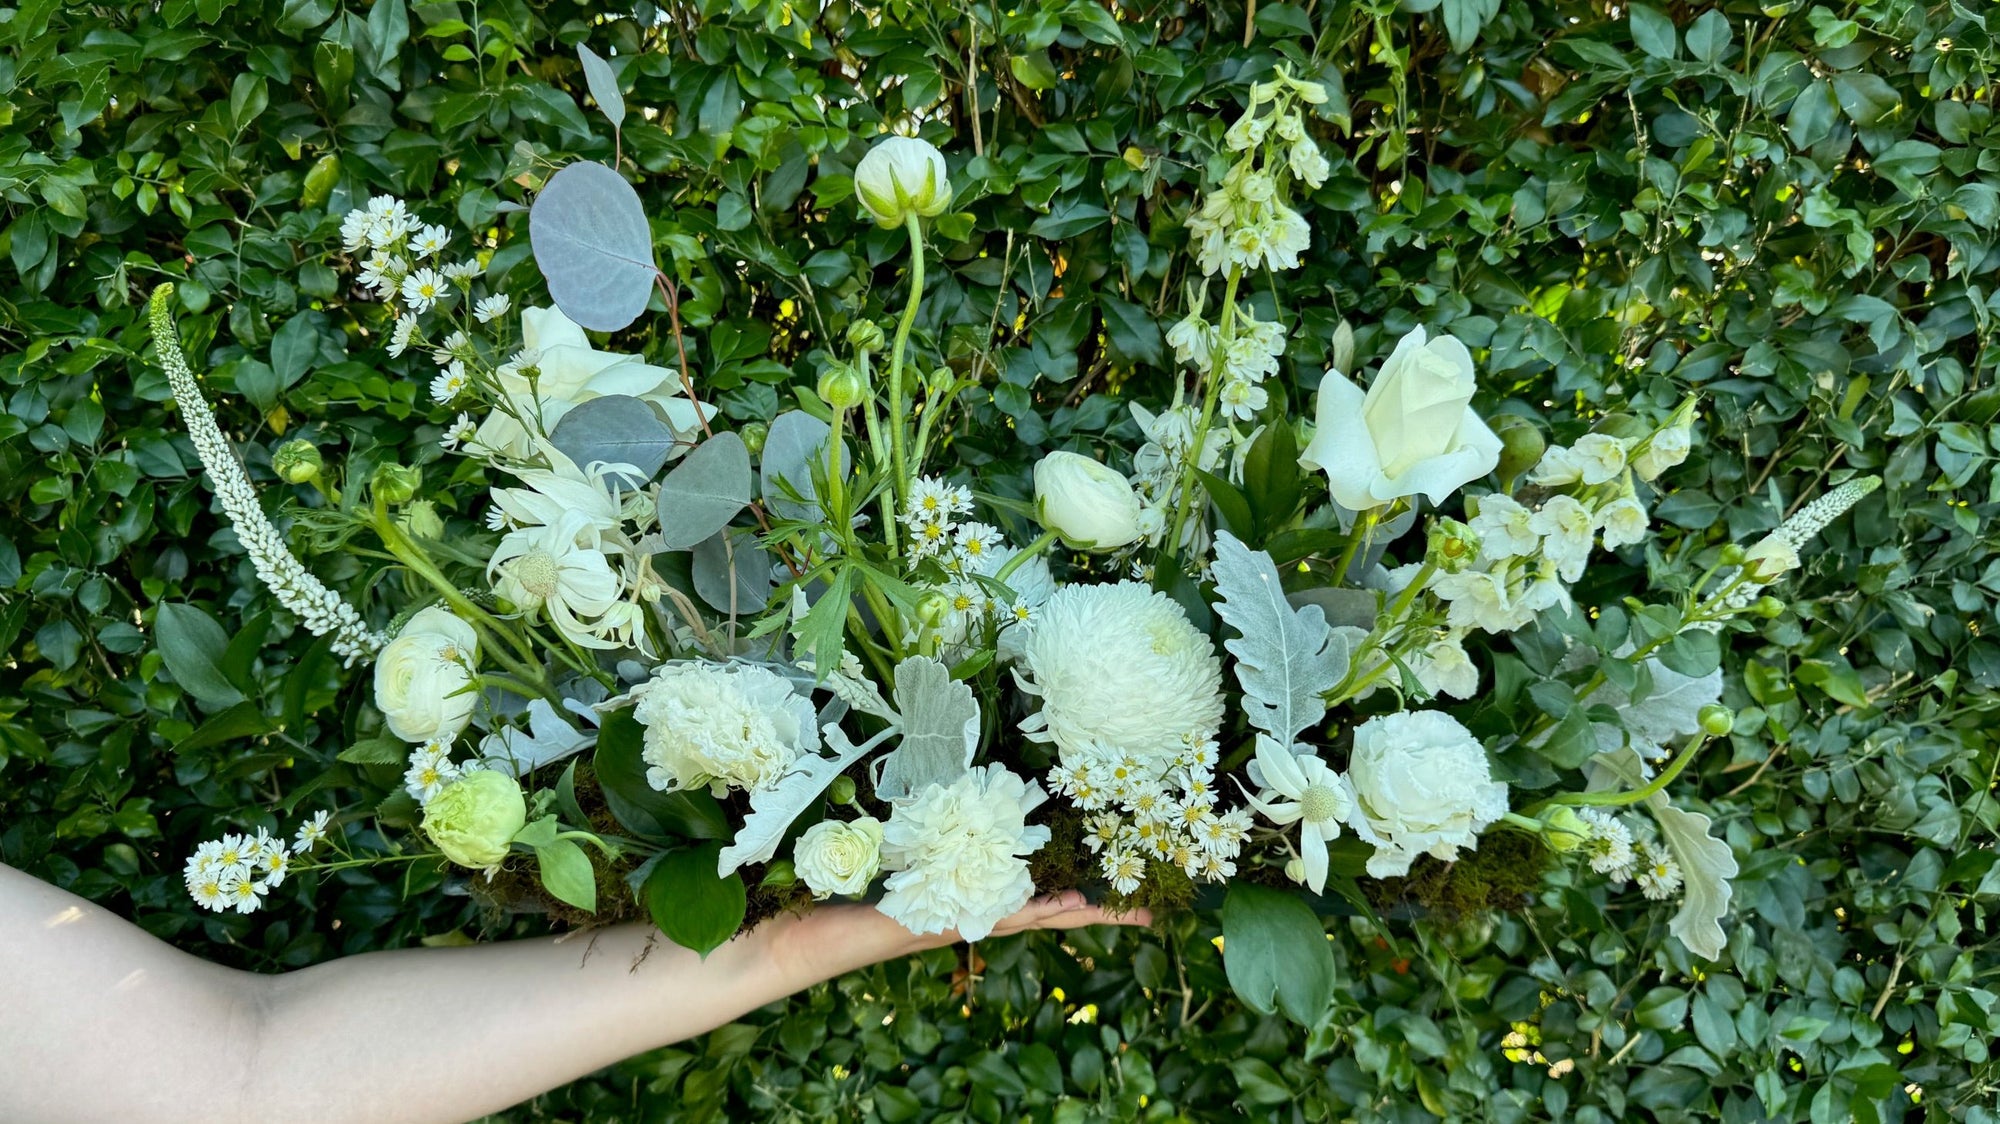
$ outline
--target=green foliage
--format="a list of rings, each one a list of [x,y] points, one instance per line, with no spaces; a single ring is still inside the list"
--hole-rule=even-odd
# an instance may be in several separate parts
[[[1420,322],[1476,347],[1487,404],[1568,441],[1615,408],[1664,414],[1690,389],[1705,398],[1694,456],[1664,479],[1659,547],[1589,571],[1569,634],[1606,648],[1648,635],[1623,595],[1691,584],[1723,541],[1747,539],[1851,474],[1885,479],[1777,591],[1786,608],[1756,628],[1668,653],[1683,672],[1721,660],[1736,727],[1686,777],[1742,864],[1724,961],[1698,965],[1665,936],[1667,909],[1549,872],[1527,908],[1413,930],[1397,913],[1332,920],[1332,1002],[1310,1032],[1230,999],[1212,915],[1177,915],[1156,931],[1010,939],[879,967],[545,1097],[509,1119],[1394,1119],[1992,1119],[1999,958],[1992,719],[2000,678],[1991,518],[2000,499],[1994,232],[2000,221],[1992,13],[1969,0],[1598,5],[1562,0],[1259,3],[1247,34],[1242,4],[1052,0],[1016,5],[695,3],[613,19],[576,5],[187,1],[71,7],[35,0],[0,13],[0,648],[0,858],[102,902],[201,956],[266,971],[468,931],[495,938],[536,928],[439,892],[439,870],[296,878],[256,918],[200,914],[178,886],[181,856],[225,827],[280,826],[261,808],[340,808],[346,832],[370,842],[377,812],[352,796],[394,782],[369,709],[335,688],[337,661],[264,594],[219,516],[147,348],[139,295],[174,279],[186,338],[255,479],[302,529],[336,527],[326,495],[268,472],[280,439],[314,439],[336,478],[361,482],[385,461],[440,470],[422,355],[387,359],[376,309],[351,305],[328,266],[339,215],[374,192],[398,192],[497,248],[490,270],[531,288],[526,214],[507,210],[568,159],[625,160],[688,327],[689,366],[732,421],[770,420],[812,385],[822,347],[858,319],[894,320],[898,237],[857,215],[849,175],[867,140],[916,114],[952,157],[959,211],[942,216],[919,336],[974,386],[945,457],[1002,467],[1136,433],[1119,394],[1164,380],[1161,328],[1181,307],[1182,220],[1248,87],[1282,58],[1335,91],[1315,125],[1335,171],[1307,211],[1315,241],[1306,268],[1244,289],[1293,328],[1292,367],[1272,383],[1301,415],[1346,319],[1362,366]],[[1587,712],[1525,691],[1505,661],[1488,673],[1490,731]],[[1222,512],[1246,537],[1283,520],[1295,484],[1269,473]],[[582,40],[604,58],[629,108],[617,140],[584,98],[607,78],[575,61]],[[676,363],[664,316],[649,315],[616,345]],[[696,801],[650,808],[627,796],[656,825],[722,823]],[[368,575],[354,561],[320,575],[367,604]],[[1524,668],[1550,650],[1533,634],[1516,645]],[[1522,785],[1538,764],[1503,753]]]

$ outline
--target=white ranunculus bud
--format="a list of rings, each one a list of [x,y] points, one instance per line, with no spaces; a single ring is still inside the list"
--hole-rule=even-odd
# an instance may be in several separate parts
[[[835,894],[856,895],[863,893],[880,869],[883,825],[873,817],[862,817],[848,822],[824,820],[807,829],[795,844],[794,871],[813,892],[815,898],[823,900]]]
[[[444,608],[432,607],[417,612],[378,656],[374,672],[374,700],[394,735],[408,742],[453,741],[469,722],[478,696],[473,684],[477,666],[477,637],[471,626]]]
[[[892,135],[877,142],[857,165],[854,175],[855,192],[864,210],[880,224],[889,228],[904,225],[910,213],[932,218],[944,211],[954,195],[944,156],[936,147],[921,139]]]
[[[1471,356],[1463,344],[1448,335],[1432,340],[1418,327],[1398,343],[1365,393],[1338,370],[1328,370],[1321,384],[1315,437],[1299,458],[1302,465],[1326,471],[1334,500],[1353,511],[1372,509],[1413,494],[1424,494],[1435,505],[1466,483],[1495,470],[1502,442],[1470,407],[1476,381]]]
[[[1034,475],[1037,516],[1046,529],[1056,532],[1067,544],[1077,549],[1108,551],[1130,544],[1142,535],[1142,502],[1124,475],[1086,456],[1060,451],[1047,454],[1035,466]]]

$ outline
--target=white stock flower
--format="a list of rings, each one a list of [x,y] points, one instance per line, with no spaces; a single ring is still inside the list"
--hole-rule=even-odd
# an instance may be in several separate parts
[[[836,894],[853,896],[864,893],[880,869],[883,826],[876,818],[864,816],[851,821],[822,820],[806,830],[794,845],[794,869],[819,901]]]
[[[416,612],[392,640],[383,648],[374,666],[373,699],[393,735],[409,742],[452,741],[469,723],[478,695],[474,682],[478,661],[477,635],[470,625],[442,607],[432,606]]]
[[[1321,383],[1315,437],[1300,456],[1300,464],[1327,472],[1331,494],[1341,505],[1357,512],[1381,506],[1399,498],[1421,493],[1435,505],[1468,482],[1494,471],[1502,444],[1470,406],[1477,381],[1470,353],[1461,342],[1448,335],[1432,340],[1418,327],[1400,340],[1365,393],[1337,370],[1328,370]]]
[[[942,213],[952,200],[953,192],[943,154],[932,144],[917,138],[892,135],[881,138],[855,166],[854,189],[864,211],[885,228],[903,226],[911,213],[930,218]]]
[[[1613,480],[1624,471],[1628,462],[1626,442],[1607,434],[1593,433],[1579,438],[1570,448],[1570,455],[1574,459],[1580,479],[1584,484],[1593,486]]]
[[[1631,460],[1631,466],[1641,480],[1651,482],[1668,469],[1683,463],[1691,450],[1691,419],[1686,419],[1657,431]]]
[[[1070,585],[1057,590],[1038,611],[1035,625],[1024,646],[1018,680],[1024,693],[1041,697],[1040,710],[1020,725],[1030,738],[1074,751],[1099,741],[1137,755],[1168,756],[1181,752],[1187,736],[1214,737],[1222,722],[1221,663],[1209,638],[1194,627],[1179,604],[1163,593],[1133,581],[1112,584]]]
[[[523,611],[545,610],[552,624],[568,638],[589,648],[608,648],[617,646],[598,638],[580,618],[601,616],[620,599],[620,581],[601,549],[579,544],[579,537],[589,532],[589,517],[581,511],[569,511],[552,524],[510,531],[496,546],[486,569],[496,593]]]
[[[1298,824],[1298,849],[1302,863],[1302,881],[1315,893],[1323,892],[1329,868],[1328,842],[1341,836],[1343,829],[1356,823],[1357,802],[1351,783],[1305,746],[1302,754],[1260,733],[1252,778],[1261,788],[1256,794],[1244,793],[1248,803],[1273,824],[1283,827]]]
[[[1422,852],[1444,861],[1454,860],[1461,849],[1476,849],[1477,834],[1507,813],[1507,785],[1492,780],[1485,750],[1467,729],[1449,715],[1439,711],[1408,711],[1373,717],[1355,730],[1348,771],[1361,813],[1379,841],[1367,865],[1368,874],[1377,878],[1406,875],[1414,858]]]
[[[1553,446],[1546,449],[1542,457],[1530,473],[1528,482],[1543,487],[1560,487],[1575,483],[1582,477],[1582,467],[1578,459],[1567,447]]]
[[[1047,799],[1042,789],[995,764],[971,768],[948,785],[935,783],[895,807],[884,830],[882,850],[883,868],[892,872],[878,910],[916,934],[956,931],[964,941],[984,940],[999,921],[1026,905],[1034,890],[1026,859],[1050,839],[1048,827],[1027,825],[1026,816]]]
[[[648,765],[648,783],[655,789],[669,792],[710,785],[756,790],[774,785],[802,754],[816,751],[821,741],[812,700],[795,692],[788,680],[758,665],[679,662],[662,665],[650,680],[633,689],[634,717],[645,727],[643,757]]]
[[[1479,671],[1464,648],[1461,633],[1454,632],[1438,638],[1412,654],[1408,661],[1414,674],[1424,689],[1434,696],[1445,695],[1460,699],[1469,699],[1478,693]]]
[[[1583,575],[1593,546],[1595,523],[1589,510],[1573,497],[1559,494],[1551,497],[1534,513],[1529,522],[1530,527],[1543,537],[1542,552],[1544,557],[1555,564],[1564,581],[1575,582]]]
[[[1468,570],[1457,574],[1440,574],[1433,579],[1430,589],[1449,604],[1447,623],[1454,629],[1478,628],[1489,633],[1509,632],[1532,622],[1535,610],[1522,603],[1511,588],[1506,573],[1481,570]]]
[[[1139,518],[1141,502],[1126,476],[1086,456],[1057,450],[1046,454],[1033,468],[1036,515],[1045,528],[1056,532],[1069,546],[1089,550],[1111,550],[1128,545],[1140,538]]]

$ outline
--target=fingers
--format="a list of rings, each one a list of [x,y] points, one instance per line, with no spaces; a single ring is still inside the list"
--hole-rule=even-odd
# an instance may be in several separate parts
[[[1102,924],[1129,926],[1147,926],[1153,921],[1149,910],[1139,909],[1126,912],[1114,912],[1090,903],[1080,892],[1070,891],[1060,894],[1036,899],[995,928],[997,934],[1008,934],[1034,929],[1071,929]]]

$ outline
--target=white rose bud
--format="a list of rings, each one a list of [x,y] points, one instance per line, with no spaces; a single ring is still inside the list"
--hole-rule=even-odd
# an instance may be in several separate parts
[[[1685,461],[1691,449],[1691,425],[1684,421],[1656,432],[1631,462],[1634,472],[1644,481],[1651,482],[1665,471]]]
[[[471,626],[441,607],[429,607],[415,614],[378,656],[374,672],[374,699],[393,735],[415,744],[435,740],[450,742],[462,732],[470,720],[478,694],[473,686],[477,663],[477,637]]]
[[[880,869],[883,825],[873,817],[863,817],[852,821],[824,820],[807,829],[795,844],[794,871],[813,892],[815,898],[823,900],[835,894],[856,895],[863,893]]]
[[[1142,503],[1126,476],[1086,456],[1060,451],[1047,454],[1035,466],[1034,475],[1037,517],[1045,528],[1056,533],[1072,548],[1103,551],[1113,550],[1136,541],[1142,534]]]
[[[920,139],[893,135],[883,138],[861,159],[854,172],[855,192],[864,210],[883,227],[904,226],[910,213],[929,218],[942,213],[954,197],[944,156],[936,147]]]
[[[1334,500],[1355,512],[1382,506],[1402,497],[1421,493],[1437,504],[1466,483],[1491,473],[1498,463],[1502,442],[1469,406],[1477,383],[1470,353],[1461,342],[1447,335],[1430,341],[1419,327],[1400,340],[1365,393],[1337,370],[1328,370],[1321,383],[1315,436],[1299,458],[1302,465],[1326,471]]]

